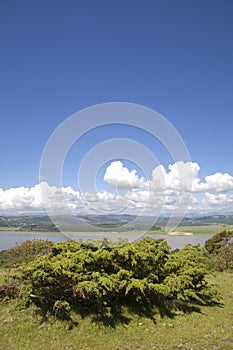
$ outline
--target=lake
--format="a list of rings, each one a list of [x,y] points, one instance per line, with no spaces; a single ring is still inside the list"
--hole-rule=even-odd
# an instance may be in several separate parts
[[[27,240],[38,239],[50,240],[54,242],[62,242],[67,241],[72,238],[85,240],[86,239],[102,239],[109,235],[102,233],[92,234],[84,233],[69,235],[65,235],[61,233],[26,233],[11,231],[0,231],[0,250],[8,249]],[[210,235],[200,236],[197,235],[189,236],[176,235],[178,236],[160,235],[154,235],[153,238],[161,238],[166,239],[169,245],[172,249],[181,248],[186,244],[194,245],[200,243],[201,246],[203,246],[206,240],[213,236]],[[128,238],[129,242],[134,241],[142,236],[132,233],[125,233],[123,238]],[[110,239],[115,240],[120,236],[116,234],[111,234]]]

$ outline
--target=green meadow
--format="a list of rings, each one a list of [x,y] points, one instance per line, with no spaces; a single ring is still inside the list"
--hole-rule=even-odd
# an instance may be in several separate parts
[[[176,234],[180,233],[181,234],[188,233],[196,235],[213,235],[223,230],[223,229],[227,230],[231,230],[233,229],[233,225],[232,225],[211,224],[207,225],[198,225],[182,226],[178,226],[175,230]],[[162,226],[160,231],[149,231],[148,234],[155,234],[159,235],[163,234],[167,234],[165,226]]]
[[[155,315],[155,322],[148,318],[133,315],[126,312],[126,316],[130,319],[129,323],[118,324],[115,328],[98,323],[93,322],[89,316],[83,319],[75,314],[76,325],[70,329],[66,322],[58,320],[51,316],[44,320],[34,305],[27,308],[18,300],[13,300],[2,303],[0,307],[0,318],[1,326],[0,349],[21,350],[93,350],[110,350],[149,349],[168,350],[172,349],[199,350],[207,349],[212,350],[233,350],[233,274],[225,273],[219,273],[208,278],[210,282],[216,284],[222,296],[221,304],[212,306],[202,306],[199,311],[188,314],[184,314],[180,311],[172,318]],[[4,272],[2,269],[1,275],[3,279]]]

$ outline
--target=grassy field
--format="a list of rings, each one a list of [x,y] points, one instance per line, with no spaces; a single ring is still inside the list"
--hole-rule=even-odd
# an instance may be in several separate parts
[[[114,328],[94,322],[89,317],[82,319],[76,315],[72,317],[77,321],[77,325],[70,329],[67,323],[57,320],[50,316],[47,320],[42,320],[35,307],[25,308],[19,301],[15,300],[2,303],[0,307],[0,320],[1,326],[0,349],[19,350],[85,350],[111,350],[148,349],[168,350],[172,349],[199,350],[233,350],[233,274],[222,274],[224,273],[209,278],[211,282],[218,285],[223,298],[221,307],[217,305],[209,307],[205,306],[201,308],[200,312],[195,312],[188,314],[177,313],[174,318],[162,318],[158,315],[155,315],[156,322],[144,317],[138,317],[125,313],[129,321],[118,325]],[[4,279],[4,272],[1,270],[0,279]]]
[[[233,228],[233,226],[231,225],[209,224],[211,225],[184,226],[180,226],[175,229],[176,232],[185,233],[191,233],[195,235],[212,235],[217,233],[223,230],[232,230]],[[149,234],[158,234],[156,235],[166,234],[165,229],[165,227],[161,227],[161,230],[159,231],[149,231]]]
[[[215,224],[217,225],[198,226],[185,226],[179,227],[175,230],[181,232],[190,232],[197,235],[210,235],[215,234],[223,230],[223,229],[230,230],[232,229],[232,225],[228,225],[222,226],[224,225]]]
[[[5,227],[0,227],[0,232],[3,231],[3,232],[8,231],[18,231],[21,229],[18,227],[7,227],[3,226]]]
[[[175,231],[178,232],[182,233],[186,232],[191,233],[195,235],[213,235],[223,230],[233,230],[233,226],[231,225],[209,224],[211,225],[183,226],[177,227]],[[129,231],[121,233],[112,231],[114,232],[109,233],[110,236],[115,234],[115,235],[120,237],[137,235],[139,236],[145,234],[145,231]],[[167,234],[166,230],[165,232],[165,227],[161,227],[161,231],[149,231],[148,234],[149,236],[151,233],[160,235]],[[98,236],[98,235],[103,236],[108,236],[108,232],[104,232],[99,231],[101,232],[93,232],[95,233],[89,232],[88,234]],[[86,232],[75,232],[78,234],[83,235],[87,234],[88,233]],[[59,232],[50,232],[56,234]],[[69,234],[70,233],[68,231],[67,234]],[[70,232],[71,235],[73,233],[71,232]],[[37,233],[39,232],[34,232]]]
[[[176,232],[181,232],[179,233],[187,232],[192,233],[198,235],[210,235],[215,234],[223,230],[233,230],[233,225],[209,224],[211,225],[200,225],[194,226],[196,225],[188,226],[180,226],[175,229]],[[21,231],[17,228],[0,228],[0,232],[3,231],[15,231],[20,234],[44,234],[58,234],[61,232],[51,231]],[[104,231],[92,232],[79,231],[81,232],[67,232],[67,234],[71,234],[73,233],[83,235],[87,234],[92,235],[108,235],[108,232]],[[113,235],[115,234],[120,236],[121,234],[126,235],[144,234],[146,232],[142,231],[127,231],[122,233],[111,231],[110,231],[109,235]],[[148,231],[148,235],[152,234],[154,235],[155,234],[160,235],[167,234],[166,229],[166,227],[161,226],[161,230],[155,231]]]

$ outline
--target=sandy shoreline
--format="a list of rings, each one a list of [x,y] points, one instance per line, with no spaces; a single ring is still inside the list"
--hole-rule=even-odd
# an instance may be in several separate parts
[[[176,231],[172,232],[168,232],[167,235],[182,236],[190,236],[195,235],[191,232],[179,232]]]

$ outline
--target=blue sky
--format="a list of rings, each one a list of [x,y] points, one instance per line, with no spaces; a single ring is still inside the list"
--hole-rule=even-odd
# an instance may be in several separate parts
[[[38,183],[40,161],[43,149],[53,130],[69,116],[84,108],[97,104],[115,101],[130,102],[146,106],[159,112],[173,124],[183,138],[190,153],[192,162],[198,163],[200,167],[199,176],[202,182],[208,176],[219,172],[233,175],[232,148],[233,110],[233,2],[229,0],[198,0],[106,1],[13,1],[9,0],[0,4],[0,42],[1,46],[0,85],[1,144],[0,151],[1,162],[0,185],[3,191],[10,188],[33,187]],[[109,127],[107,134],[103,132],[100,137],[95,133],[78,145],[74,145],[73,150],[68,156],[64,168],[64,186],[71,186],[75,189],[75,172],[83,155],[87,152],[92,144],[115,137],[116,129]],[[172,160],[159,144],[153,150],[161,163],[167,169]],[[148,146],[148,137],[134,133],[136,139]],[[129,130],[121,130],[120,135],[126,137],[130,134]],[[132,164],[128,163],[128,169],[132,170]],[[140,177],[142,173],[136,168]]]

